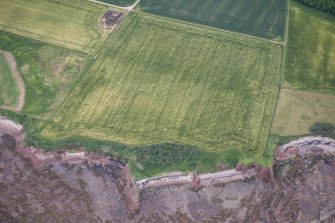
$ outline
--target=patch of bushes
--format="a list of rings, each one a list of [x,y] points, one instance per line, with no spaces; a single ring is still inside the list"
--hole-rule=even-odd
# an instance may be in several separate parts
[[[294,0],[311,8],[312,8],[316,9],[320,11],[325,12],[330,14],[335,15],[335,0]]]
[[[315,134],[318,134],[322,136],[330,137],[335,138],[335,125],[328,123],[316,122],[314,125],[309,128],[309,131]]]
[[[162,168],[170,166],[174,164],[180,163],[186,160],[188,161],[192,161],[196,160],[199,155],[198,149],[188,146],[171,143],[161,143],[163,144],[158,144],[140,147],[136,147],[135,150],[136,157],[138,162],[147,167],[153,168],[158,167]]]

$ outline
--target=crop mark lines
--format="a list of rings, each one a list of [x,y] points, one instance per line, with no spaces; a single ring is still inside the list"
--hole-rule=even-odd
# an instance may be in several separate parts
[[[198,102],[196,108],[193,113],[195,114],[195,116],[192,122],[192,127],[193,131],[198,128],[197,124],[201,114],[202,114],[202,110],[205,108],[201,105],[206,101],[205,99],[205,95],[207,92],[210,86],[207,84],[209,84],[208,80],[211,78],[210,75],[206,75],[205,74],[206,78],[204,82],[202,91],[197,101]],[[207,58],[206,64],[208,64],[210,68],[210,72],[213,69],[215,60],[211,60],[209,56],[211,55],[215,58],[217,58],[216,56],[220,48],[221,47],[215,47],[217,48],[213,48],[205,57]]]
[[[204,33],[202,28],[196,27],[135,13],[131,13],[123,24],[100,52],[96,62],[90,67],[57,114],[59,122],[67,127],[68,134],[76,134],[132,144],[158,143],[164,141],[175,141],[201,147],[208,150],[223,150],[227,148],[244,151],[248,149],[263,153],[263,148],[257,146],[262,145],[269,125],[269,113],[272,108],[274,90],[270,90],[273,86],[277,87],[273,61],[278,59],[279,45],[238,36],[211,30]],[[260,132],[256,131],[259,126],[266,129]]]
[[[114,75],[107,70],[108,69],[114,71],[117,67],[121,60],[120,59],[116,59],[116,63],[110,63],[113,61],[109,58],[111,57],[115,57],[115,54],[117,54],[117,48],[118,50],[120,45],[121,46],[121,50],[123,50],[127,47],[120,42],[115,43],[115,47],[112,51],[108,51],[108,55],[103,55],[103,57],[98,57],[101,58],[108,58],[108,60],[107,61],[103,60],[102,61],[99,65],[99,67],[104,66],[102,67],[106,67],[105,64],[109,64],[109,65],[105,71],[106,72],[100,73],[105,77],[107,73],[108,74],[107,78],[108,77],[107,82],[109,83],[108,81],[113,81],[113,79],[119,77],[119,76]],[[98,107],[99,108],[103,106],[99,106],[100,102],[99,99],[103,99],[103,95],[104,93],[108,93],[111,91],[103,91],[98,100],[93,100],[93,102],[97,102],[89,107],[94,108],[90,110],[88,109],[89,108],[85,109],[87,112],[91,112],[90,114],[86,113],[84,117],[88,116],[92,118],[92,113],[95,114],[97,113],[95,109]],[[97,75],[96,71],[100,69],[98,68],[93,67],[88,73],[90,74],[87,74],[93,77]],[[106,81],[100,88],[102,89],[106,89]],[[87,100],[86,102],[83,103],[89,104],[91,100]],[[92,95],[93,97],[96,95]]]
[[[159,87],[158,84],[160,81],[159,77],[163,74],[166,74],[166,72],[164,72],[166,68],[164,66],[163,68],[159,67],[160,68],[159,72],[156,72],[153,77],[149,77],[150,79],[154,79],[153,80],[151,83],[151,85],[155,85],[156,86],[154,91],[152,92],[155,92],[152,97],[153,98],[155,98],[157,90],[160,92],[162,90],[160,85]],[[156,58],[162,58],[160,57],[167,53],[163,47],[160,51],[155,54],[156,56]],[[143,107],[147,109],[146,110],[143,114],[142,119],[143,119],[148,116],[147,112],[151,106],[145,106]],[[149,70],[156,61],[157,60],[152,60],[152,61],[148,67],[147,66],[145,71],[151,72]],[[169,39],[169,41],[165,44],[168,46],[170,46],[169,42],[170,43],[172,44],[176,40],[174,39],[178,37],[176,36],[173,38]],[[142,128],[141,124],[137,127]],[[158,80],[157,77],[155,81],[154,76],[158,77]],[[150,103],[153,101],[151,100],[149,103]],[[167,96],[165,97],[168,97],[168,93]]]
[[[268,90],[267,99],[266,105],[264,110],[267,109],[271,111],[271,113],[269,113],[263,112],[261,123],[258,129],[258,134],[256,139],[255,140],[256,144],[255,149],[257,149],[256,145],[260,145],[259,144],[262,139],[264,142],[264,147],[260,146],[258,147],[265,148],[265,144],[267,143],[267,138],[262,137],[261,132],[265,129],[270,129],[271,127],[276,102],[279,89],[279,85],[277,85],[275,89],[270,89]],[[274,65],[273,70],[276,70],[276,75],[271,76],[270,83],[276,83],[280,82],[280,78],[281,62],[282,64],[281,58],[277,60],[277,65],[272,64]],[[270,116],[270,119],[268,123],[268,126],[264,126],[266,121],[265,119],[266,115]],[[273,106],[268,106],[270,98],[273,97],[271,103],[272,101]],[[272,60],[275,61],[275,54],[272,54],[273,58]],[[273,93],[271,92],[274,91]]]
[[[174,92],[176,88],[177,84],[174,84],[181,79],[180,75],[178,75],[178,71],[180,74],[180,71],[176,70],[175,67],[176,67],[178,62],[177,60],[178,58],[173,56],[178,53],[181,47],[186,47],[180,43],[186,40],[180,38],[183,36],[175,34],[177,35],[174,35],[174,41],[173,39],[174,44],[170,44],[173,46],[167,51],[169,52],[166,52],[169,59],[169,65],[164,67],[163,68],[160,73],[157,80],[157,84],[153,92],[153,97],[151,98],[156,98],[159,92],[161,92],[162,84],[163,86],[168,82],[164,79],[165,77],[161,75],[164,75],[169,74],[172,78],[170,79],[174,82],[171,83],[171,88],[167,90],[166,98],[171,98],[171,92]],[[150,108],[154,100],[150,99],[146,107]],[[159,122],[161,122],[160,117],[163,113],[164,112],[160,112],[158,120],[160,120]],[[143,124],[145,123],[147,119],[142,123]],[[170,70],[174,68],[173,72]],[[146,117],[147,115],[147,111],[145,115]],[[168,116],[164,118],[167,118],[171,116]],[[150,111],[149,108],[148,111]],[[173,91],[171,90],[174,89]]]
[[[145,75],[147,71],[149,73],[151,72],[149,71],[155,62],[155,60],[150,60],[150,54],[146,54],[145,60],[144,61],[150,61],[149,63],[147,66],[141,68],[144,70],[140,71],[136,71],[140,74],[144,74],[143,76],[140,80],[137,84],[137,85],[134,91],[136,95],[136,96],[132,97],[131,96],[131,101],[130,105],[127,110],[127,111],[124,116],[123,120],[126,122],[126,119],[130,109],[131,109],[137,96],[137,94],[139,88],[142,87],[143,82],[146,77]],[[162,50],[156,54],[156,53],[154,54],[158,56],[156,57],[159,58],[163,52],[163,50]],[[139,128],[141,128],[140,125]],[[147,77],[150,78],[152,77]],[[121,130],[120,128],[119,130]]]
[[[142,122],[140,122],[140,125],[144,125],[147,123],[149,123],[149,119],[151,115],[152,114],[149,114],[153,112],[151,108],[157,109],[156,108],[157,101],[162,101],[160,100],[156,100],[159,98],[159,94],[162,94],[162,88],[161,90],[162,85],[166,84],[166,83],[175,83],[175,81],[176,81],[181,77],[177,75],[177,73],[170,74],[168,75],[172,77],[171,78],[170,82],[169,81],[165,81],[165,77],[161,75],[165,74],[167,73],[160,72],[160,75],[157,77],[159,78],[156,86],[154,92],[153,90],[153,95],[149,101],[147,106],[146,107],[148,108],[142,120]],[[170,48],[170,52],[174,52],[177,53],[179,49],[178,48],[176,44],[174,47]],[[173,67],[177,67],[176,63],[179,62],[175,60],[178,58],[174,57],[171,63]],[[180,35],[174,35],[174,37],[170,39],[174,39],[173,43],[174,42],[178,43],[177,39],[179,39]],[[163,89],[167,91],[165,92],[170,92],[172,87],[176,84],[171,84],[170,88],[165,88]],[[163,105],[163,107],[166,99],[167,101],[167,96],[171,94],[167,93],[166,93],[162,95],[168,95],[164,97]],[[180,42],[186,41],[184,40],[180,40]],[[160,83],[159,85],[157,84]]]
[[[104,113],[105,112],[109,114],[103,122],[105,122],[106,123],[101,125],[106,126],[108,123],[108,117],[110,117],[110,113],[114,111],[113,110],[109,104],[114,104],[112,100],[115,95],[116,94],[113,93],[118,92],[119,88],[124,87],[125,83],[126,85],[127,80],[132,73],[131,71],[124,75],[117,75],[123,71],[121,70],[120,71],[116,70],[120,67],[120,70],[124,68],[124,61],[118,57],[114,58],[114,57],[111,59],[105,59],[104,64],[109,64],[115,62],[115,64],[112,69],[106,72],[108,74],[112,77],[108,79],[106,83],[102,88],[105,89],[112,89],[109,91],[110,90],[105,90],[96,104],[96,106],[102,108]],[[114,54],[118,55],[119,52],[127,52],[127,45],[123,44],[120,50],[118,46],[115,48],[119,50],[114,50]],[[93,121],[97,121],[100,116],[101,118],[101,113],[93,111],[95,115],[95,120]],[[130,51],[125,55],[128,59],[131,56],[135,57],[132,51]],[[113,85],[113,81],[115,77],[116,78],[118,79],[115,79],[115,83],[122,83],[117,86]],[[124,77],[126,77],[126,81],[122,81]],[[140,54],[144,50],[140,50]],[[132,66],[132,70],[134,67],[136,66]],[[103,106],[103,105],[107,105],[108,106]],[[117,102],[119,99],[118,97]],[[149,41],[148,39],[147,42]],[[143,46],[144,48],[144,43]],[[110,57],[105,57],[108,58]]]
[[[216,100],[220,99],[219,95],[222,89],[220,90],[222,87],[220,83],[221,82],[225,83],[227,81],[224,79],[220,79],[219,77],[219,80],[213,79],[213,84],[211,87],[210,93],[208,99],[205,104],[204,108],[205,110],[204,111],[200,113],[200,118],[201,119],[197,120],[197,126],[199,121],[203,121],[207,122],[199,125],[203,126],[206,125],[206,129],[210,129],[209,126],[209,125],[206,120],[209,115],[211,116],[214,114],[215,114],[213,110],[215,110],[215,105],[216,107],[218,103],[211,103],[214,101],[218,101]],[[234,60],[232,59],[228,59],[229,63],[227,64],[227,68],[223,74],[227,74],[228,70],[230,70]],[[238,60],[240,55],[242,54],[237,55],[237,57],[235,56],[236,57],[233,56],[235,52],[232,52],[229,56],[230,58],[234,58]]]
[[[190,91],[195,88],[193,84],[197,84],[197,81],[194,80],[199,80],[199,75],[200,77],[201,73],[199,68],[197,71],[193,71],[193,66],[191,66],[192,71],[193,75],[192,80],[189,84],[189,86],[185,92],[183,98],[182,102],[179,105],[174,125],[174,128],[179,128],[184,124],[182,123],[187,123],[186,118],[188,107],[191,106],[188,104],[194,101],[190,99],[191,95],[190,96]],[[204,46],[206,39],[203,37],[197,51],[189,51],[193,54],[195,54],[198,56],[202,56],[201,54],[203,51]],[[193,60],[197,57],[195,55],[191,55],[187,58],[189,58]],[[191,65],[192,64],[194,64],[195,60],[194,62],[192,61]],[[183,112],[184,114],[181,113]]]
[[[158,37],[154,35],[150,35],[152,36],[141,44],[142,46],[137,56],[141,58],[141,61],[143,61],[143,63],[146,63],[146,58],[156,50],[154,45],[149,44],[153,39],[154,37]],[[133,77],[136,78],[134,82],[128,82],[129,88],[131,88],[132,84],[135,83],[139,84],[137,80],[139,79],[136,77],[140,76],[142,76],[137,73],[142,73],[144,76],[144,72],[137,71],[133,70],[137,68],[135,65],[133,65],[128,73],[128,74],[132,74]],[[108,124],[112,127],[114,127],[115,119],[116,112],[111,112],[114,114],[110,114],[108,117],[110,118],[105,122],[108,123],[112,122],[112,124]],[[126,88],[127,84],[127,79],[120,88],[119,90],[123,88],[128,89]],[[119,101],[120,97],[119,96],[116,103],[116,108],[118,105]],[[144,49],[146,50],[145,55],[142,56],[142,51],[143,53]],[[159,37],[161,34],[162,33],[158,33]],[[143,66],[142,69],[145,69]]]
[[[170,87],[167,95],[170,96],[173,91],[173,89],[178,89],[178,86],[183,83],[182,79],[185,73],[188,68],[188,66],[178,65],[178,67],[183,67],[183,70],[177,70],[177,71],[174,75],[172,80],[170,81],[173,83]],[[154,127],[157,128],[157,125],[159,125],[161,115],[166,109],[166,107],[170,98],[171,97],[166,97],[159,111],[159,115],[156,122],[158,124]],[[180,98],[182,99],[176,114],[177,114],[177,117],[181,117],[180,113],[181,113],[180,107],[184,104],[189,88],[185,91],[184,90],[184,94],[179,97]],[[190,51],[185,50],[184,55],[180,61],[178,62],[188,60],[189,56],[188,58],[187,52],[189,52]],[[184,46],[186,50],[189,45],[191,40],[188,40]],[[179,84],[175,82],[180,81]],[[191,50],[190,53],[192,52]]]
[[[100,28],[96,29],[98,17],[104,12],[105,8],[100,6],[97,7],[91,3],[74,0],[67,3],[63,2],[49,1],[43,1],[27,0],[23,1],[15,0],[3,0],[0,4],[2,11],[0,18],[0,28],[9,32],[57,45],[86,53],[93,53],[97,50],[96,46],[101,44],[105,41],[107,37]],[[19,13],[21,20],[15,19]]]

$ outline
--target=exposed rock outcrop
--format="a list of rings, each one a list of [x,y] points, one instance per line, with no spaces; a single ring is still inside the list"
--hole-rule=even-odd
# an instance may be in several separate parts
[[[117,161],[83,151],[82,149],[53,152],[45,152],[33,147],[26,147],[24,144],[24,131],[22,126],[0,116],[0,137],[5,145],[10,141],[10,145],[11,151],[16,156],[20,156],[25,162],[29,164],[31,168],[37,171],[43,172],[54,168],[61,169],[67,167],[82,169],[81,168],[89,169],[93,173],[103,174],[106,179],[113,181],[114,186],[117,190],[120,201],[123,202],[130,215],[133,215],[138,209],[140,205],[139,198],[139,193],[137,189],[135,181],[130,172],[128,167]]]
[[[23,129],[15,123],[0,119],[0,188],[0,222],[164,222],[296,222],[333,223],[335,218],[335,140],[321,137],[305,137],[277,148],[273,168],[266,168],[254,164],[244,165],[239,164],[235,170],[228,170],[210,174],[194,174],[184,175],[178,173],[137,182],[137,186],[127,166],[122,163],[100,156],[85,152],[79,148],[73,152],[46,153],[34,148],[26,148],[22,142]]]

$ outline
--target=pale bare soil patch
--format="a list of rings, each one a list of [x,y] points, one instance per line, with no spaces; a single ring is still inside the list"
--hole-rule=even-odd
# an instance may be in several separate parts
[[[15,107],[9,106],[3,106],[0,108],[11,110],[20,111],[23,109],[25,101],[25,94],[26,94],[25,90],[25,86],[24,82],[21,77],[20,74],[17,69],[17,65],[14,57],[12,53],[8,52],[3,52],[4,56],[4,57],[9,65],[10,69],[14,79],[15,79],[19,92],[19,96],[17,104]],[[1,50],[0,52],[1,54]]]
[[[291,135],[301,135],[309,133],[309,127],[313,125],[316,122],[326,122],[335,124],[335,95],[329,95],[317,93],[307,92],[285,89],[283,89],[280,94],[280,96],[278,104],[272,129],[272,133],[284,136]]]

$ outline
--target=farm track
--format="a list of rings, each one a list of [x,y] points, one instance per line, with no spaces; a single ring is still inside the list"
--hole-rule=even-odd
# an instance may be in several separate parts
[[[228,183],[236,181],[241,181],[252,178],[257,175],[256,171],[254,169],[244,172],[239,171],[232,169],[233,170],[228,170],[212,173],[203,174],[199,174],[198,177],[202,185],[208,186],[213,185],[220,183]],[[166,186],[176,185],[189,184],[191,185],[193,180],[193,174],[191,173],[187,175],[180,174],[170,174],[163,176],[153,177],[155,178],[143,179],[136,182],[137,186],[139,190],[143,190],[148,188]]]
[[[116,8],[117,8],[129,11],[133,11],[136,6],[140,1],[141,0],[138,0],[133,4],[129,6],[123,7],[124,6],[119,6],[103,2],[94,0],[89,0],[87,1],[93,2],[95,3],[104,5],[109,6]]]
[[[282,62],[281,71],[279,72],[280,74],[280,79],[278,85],[278,91],[276,99],[276,101],[273,113],[272,115],[270,127],[268,131],[268,135],[266,143],[266,145],[268,145],[270,137],[274,123],[276,113],[276,109],[277,110],[281,92],[283,88],[283,83],[285,76],[286,55],[287,53],[289,29],[289,18],[290,4],[290,0],[287,0],[287,14],[285,24],[285,40],[283,45]],[[263,154],[263,158],[264,160],[267,153],[268,153],[267,148],[268,150],[268,146],[266,146],[266,147]]]
[[[9,106],[1,106],[2,109],[14,110],[15,111],[20,111],[23,109],[25,100],[25,96],[26,94],[24,81],[22,79],[17,69],[17,65],[14,57],[12,53],[8,52],[3,52],[5,58],[10,67],[11,72],[13,77],[14,78],[17,85],[17,87],[19,91],[19,96],[17,104],[15,107]],[[1,54],[1,50],[0,52]]]

